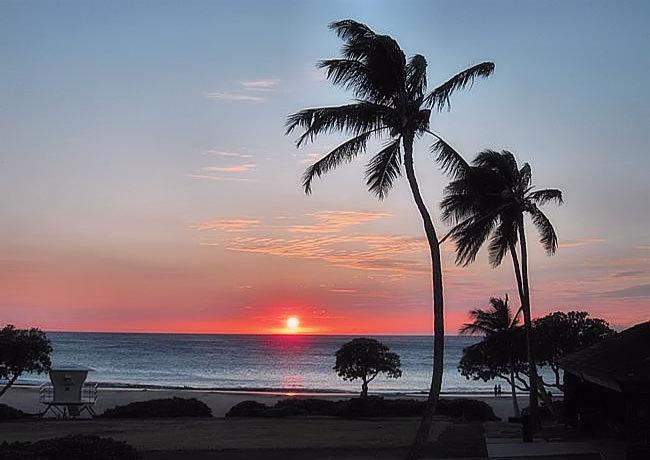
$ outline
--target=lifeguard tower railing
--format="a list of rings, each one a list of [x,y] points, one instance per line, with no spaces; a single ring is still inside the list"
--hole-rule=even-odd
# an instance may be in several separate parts
[[[62,418],[75,417],[80,416],[85,410],[91,417],[95,415],[93,406],[97,399],[98,395],[98,385],[95,383],[85,383],[87,372],[92,369],[77,367],[68,367],[64,368],[53,368],[50,372],[51,383],[46,383],[42,384],[39,390],[39,402],[47,406],[41,415],[41,417],[45,416],[48,411],[52,411],[56,417]]]

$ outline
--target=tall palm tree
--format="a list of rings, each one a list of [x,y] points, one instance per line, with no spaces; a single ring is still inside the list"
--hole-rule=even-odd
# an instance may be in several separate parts
[[[380,199],[384,199],[395,181],[402,173],[402,163],[416,205],[422,219],[431,255],[434,323],[434,364],[432,381],[427,406],[409,458],[416,458],[428,436],[442,381],[444,334],[443,311],[443,282],[438,238],[428,210],[420,193],[413,165],[414,140],[430,132],[437,140],[434,147],[441,159],[456,153],[440,137],[429,131],[429,120],[432,110],[441,110],[450,106],[449,97],[457,90],[470,86],[477,77],[487,77],[493,72],[494,64],[487,61],[462,71],[431,91],[427,93],[426,60],[422,55],[415,55],[408,59],[395,40],[389,36],[377,34],[365,25],[351,20],[343,20],[329,25],[344,42],[341,58],[320,61],[318,66],[326,70],[327,77],[335,84],[353,92],[355,99],[351,104],[333,107],[309,108],[288,116],[286,134],[292,133],[298,127],[305,130],[296,142],[298,147],[320,135],[337,131],[350,135],[350,139],[335,148],[308,168],[303,177],[303,186],[306,193],[311,193],[313,179],[365,152],[369,139],[384,139],[384,145],[369,161],[366,167],[366,184],[369,190]]]
[[[557,250],[557,236],[551,222],[538,207],[548,202],[563,203],[562,192],[556,189],[534,190],[530,165],[526,162],[520,169],[513,154],[507,151],[500,152],[485,150],[478,155],[470,166],[454,156],[453,162],[446,165],[456,178],[445,188],[445,195],[441,204],[443,220],[456,224],[449,234],[456,243],[456,262],[461,265],[467,265],[473,262],[484,243],[489,239],[489,262],[494,267],[499,266],[506,254],[510,253],[512,260],[524,317],[530,392],[530,408],[534,423],[538,424],[538,380],[531,340],[532,324],[530,293],[528,275],[528,256],[524,220],[524,216],[528,215],[540,234],[540,242],[550,256]],[[516,250],[519,243],[519,254]]]
[[[509,383],[511,387],[511,394],[513,405],[514,416],[519,416],[519,409],[516,395],[515,378],[513,339],[512,333],[519,327],[519,316],[522,310],[520,307],[514,315],[508,303],[508,295],[506,294],[505,299],[492,297],[489,301],[491,307],[487,310],[480,309],[474,309],[470,311],[470,315],[472,322],[464,324],[459,331],[462,334],[467,334],[471,335],[478,334],[484,335],[489,342],[496,342],[497,346],[505,343],[509,351],[508,355],[510,378]]]

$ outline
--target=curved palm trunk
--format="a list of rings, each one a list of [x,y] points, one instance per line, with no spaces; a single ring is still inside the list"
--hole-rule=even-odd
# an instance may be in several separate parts
[[[523,215],[519,217],[519,230],[521,257],[521,284],[524,296],[522,300],[526,337],[527,359],[528,359],[530,388],[529,397],[529,406],[530,414],[532,419],[533,427],[540,427],[540,422],[538,414],[538,380],[536,367],[534,359],[534,352],[532,342],[532,320],[530,298],[527,263],[527,248],[525,234]]]
[[[511,394],[513,406],[513,416],[517,418],[520,414],[520,412],[517,399],[515,383],[514,366],[513,361],[511,357],[510,364],[510,378]]]
[[[413,136],[404,137],[404,162],[407,177],[412,194],[422,219],[430,251],[432,268],[434,331],[433,374],[425,411],[422,417],[416,436],[406,459],[411,460],[417,459],[428,438],[441,388],[443,372],[444,334],[443,283],[440,249],[435,229],[428,211],[421,196],[414,171],[413,162]]]

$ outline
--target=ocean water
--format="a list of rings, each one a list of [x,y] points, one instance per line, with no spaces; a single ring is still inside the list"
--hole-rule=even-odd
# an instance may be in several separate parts
[[[112,385],[156,386],[243,390],[265,389],[315,391],[359,391],[359,383],[342,381],[333,370],[336,349],[353,337],[346,336],[260,335],[152,334],[48,332],[53,348],[52,365],[81,365],[93,368],[87,380]],[[429,390],[432,370],[432,336],[382,336],[377,338],[400,356],[404,375],[399,379],[388,379],[380,375],[370,385],[371,392],[419,392]],[[495,382],[468,381],[456,370],[464,348],[482,339],[474,337],[446,336],[445,344],[443,391],[456,393],[491,392]],[[37,384],[49,380],[47,375],[25,375],[18,383]]]

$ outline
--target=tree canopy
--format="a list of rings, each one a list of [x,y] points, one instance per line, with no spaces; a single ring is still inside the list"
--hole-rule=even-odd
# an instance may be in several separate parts
[[[44,332],[36,328],[28,329],[18,329],[11,325],[6,325],[0,332],[0,379],[7,380],[7,382],[0,392],[1,397],[18,378],[24,372],[40,373],[47,372],[51,365],[50,355],[52,348]]]
[[[389,347],[382,343],[372,338],[355,338],[341,347],[336,353],[336,362],[334,369],[341,378],[352,381],[356,379],[362,379],[362,386],[361,397],[367,397],[368,389],[368,383],[375,379],[380,373],[384,373],[390,378],[398,378],[402,376],[400,357],[395,353],[390,351]]]
[[[551,369],[556,377],[554,382],[543,382],[545,386],[550,386],[564,391],[558,360],[565,355],[599,342],[615,333],[604,319],[590,318],[588,313],[583,311],[554,312],[533,321],[533,339],[536,352],[535,358],[537,366],[543,366]],[[523,329],[518,327],[509,331],[488,336],[482,341],[464,349],[458,369],[462,375],[469,379],[488,381],[498,377],[508,380],[509,360],[513,357],[516,388],[526,392],[530,388],[526,379],[528,370],[526,365],[525,338]]]
[[[557,311],[534,321],[534,329],[533,339],[535,343],[537,365],[549,367],[555,373],[555,382],[543,382],[548,385],[563,389],[560,377],[560,370],[558,361],[562,356],[592,345],[616,333],[605,320],[598,318],[590,318],[588,313],[583,311],[571,311],[567,313]]]

